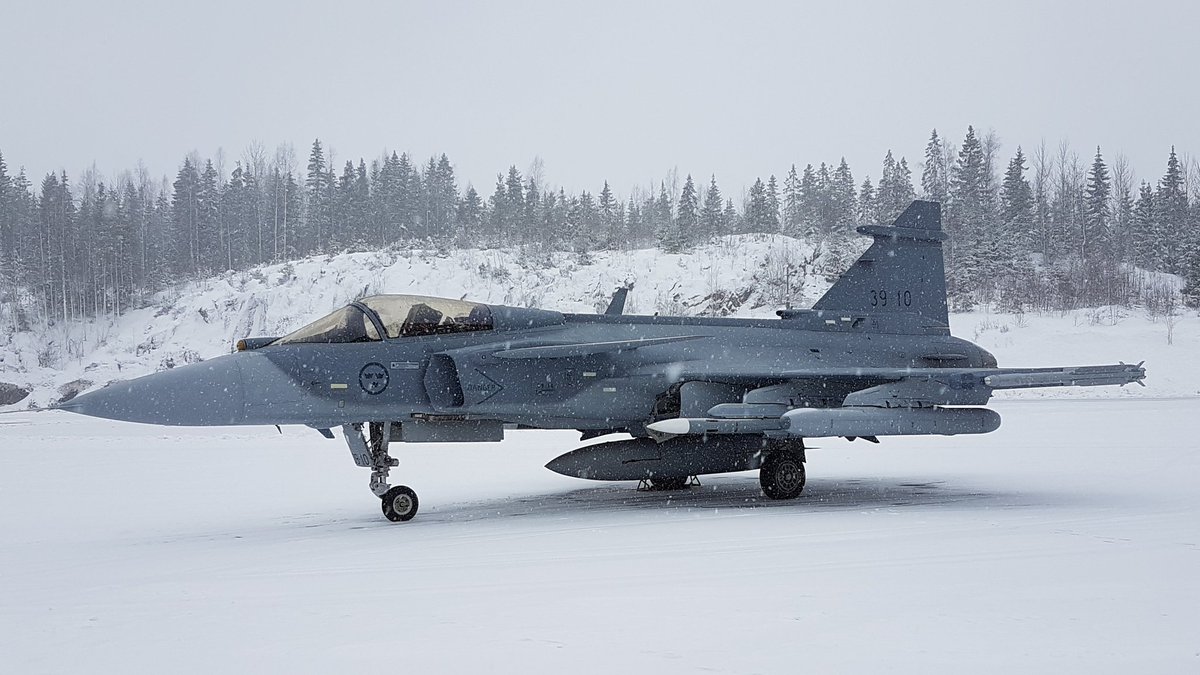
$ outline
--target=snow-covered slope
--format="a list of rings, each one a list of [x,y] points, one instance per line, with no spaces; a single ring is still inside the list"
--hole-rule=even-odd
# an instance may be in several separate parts
[[[580,255],[532,250],[390,250],[314,257],[188,283],[158,295],[151,306],[121,316],[56,326],[33,332],[0,332],[0,380],[34,389],[33,395],[13,407],[49,404],[63,395],[63,387],[82,379],[81,389],[227,353],[238,338],[254,335],[281,335],[366,293],[407,293],[468,298],[482,302],[585,312],[602,310],[617,285],[635,282],[625,310],[630,313],[770,316],[790,299],[796,306],[809,306],[827,288],[828,256],[819,256],[805,243],[784,236],[746,235],[725,238],[685,254],[669,254],[653,249]],[[1173,345],[1167,345],[1167,325],[1127,310],[1090,310],[1061,315],[998,315],[975,313],[952,316],[954,334],[974,340],[995,353],[1003,365],[1021,366],[1102,363],[1146,359],[1150,374],[1147,387],[1021,392],[1019,396],[1195,396],[1200,390],[1200,321],[1193,313],[1175,320]],[[8,317],[0,315],[0,328],[8,324]]]

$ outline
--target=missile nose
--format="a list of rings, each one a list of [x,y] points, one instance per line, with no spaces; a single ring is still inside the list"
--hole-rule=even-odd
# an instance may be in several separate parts
[[[127,381],[113,383],[101,389],[81,395],[55,407],[63,410],[96,417],[142,423],[183,426],[212,426],[238,424],[244,419],[243,377],[237,355],[230,355],[153,374]]]

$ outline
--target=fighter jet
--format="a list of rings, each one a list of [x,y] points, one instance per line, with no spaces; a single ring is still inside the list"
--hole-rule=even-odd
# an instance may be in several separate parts
[[[626,288],[618,291],[604,314],[569,313],[410,295],[378,295],[362,298],[285,336],[242,338],[232,354],[107,386],[56,407],[103,418],[164,425],[308,425],[330,439],[339,426],[357,465],[371,470],[369,486],[390,521],[409,521],[418,511],[418,497],[410,487],[390,484],[391,443],[471,443],[500,441],[511,428],[578,429],[582,442],[613,434],[627,435],[570,450],[546,466],[565,475],[604,481],[638,481],[653,489],[683,489],[698,475],[758,469],[762,492],[771,499],[795,499],[805,487],[805,439],[833,436],[877,442],[886,435],[979,434],[998,429],[1001,417],[985,406],[995,389],[1140,384],[1146,373],[1141,364],[1035,368],[999,368],[992,353],[949,332],[939,203],[916,200],[889,226],[858,227],[875,241],[810,309],[784,309],[773,319],[623,315]]]

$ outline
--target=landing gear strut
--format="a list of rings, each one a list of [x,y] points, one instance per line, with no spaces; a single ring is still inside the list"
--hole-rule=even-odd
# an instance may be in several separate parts
[[[390,456],[388,448],[390,440],[391,422],[369,422],[368,427],[368,437],[364,440],[362,433],[362,424],[344,425],[343,432],[357,465],[371,468],[371,474],[369,487],[373,494],[380,498],[383,514],[389,521],[398,522],[411,520],[417,513],[419,504],[416,492],[406,486],[392,486],[387,482],[391,468],[398,466],[398,460]]]
[[[782,442],[768,453],[760,468],[760,484],[765,495],[772,499],[792,499],[798,497],[804,488],[806,478],[804,465],[805,459],[805,449],[802,440]]]

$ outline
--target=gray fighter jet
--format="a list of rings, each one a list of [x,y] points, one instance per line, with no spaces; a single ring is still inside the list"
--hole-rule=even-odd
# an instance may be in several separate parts
[[[409,487],[388,484],[391,442],[500,442],[507,428],[576,429],[585,441],[614,433],[632,436],[579,447],[551,461],[546,467],[562,474],[597,480],[631,480],[658,489],[681,489],[696,475],[758,469],[763,493],[774,500],[798,497],[805,484],[805,438],[840,437],[878,442],[880,435],[983,434],[999,427],[1000,415],[984,407],[996,389],[1141,383],[1146,371],[1139,365],[1004,369],[988,351],[949,333],[939,204],[917,200],[890,226],[860,226],[875,242],[810,310],[779,310],[777,319],[756,319],[622,315],[627,288],[617,292],[606,314],[576,314],[407,295],[367,296],[286,336],[240,339],[233,354],[108,386],[57,406],[61,409],[104,418],[165,425],[306,425],[333,439],[332,427],[340,426],[355,463],[371,470],[370,486],[390,521],[407,521],[417,513],[418,497]]]

